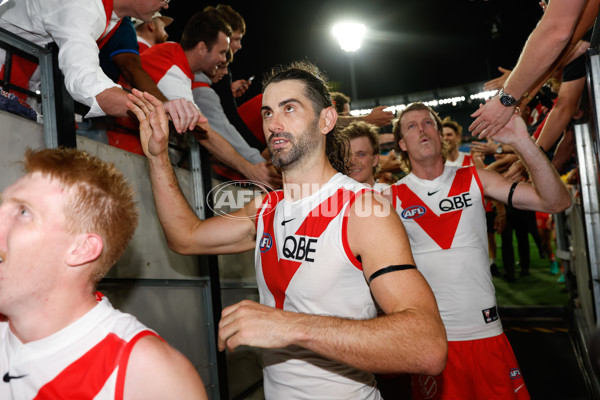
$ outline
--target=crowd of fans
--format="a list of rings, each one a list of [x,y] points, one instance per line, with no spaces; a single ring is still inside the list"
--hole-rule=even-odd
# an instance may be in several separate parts
[[[209,6],[189,17],[179,42],[169,42],[167,28],[174,20],[159,13],[169,1],[145,0],[83,1],[11,0],[0,8],[0,26],[38,44],[58,43],[59,64],[68,92],[90,109],[78,125],[77,133],[148,158],[158,216],[172,249],[183,254],[220,254],[256,251],[261,304],[243,302],[223,311],[218,347],[232,349],[245,344],[263,348],[272,365],[265,366],[266,392],[285,397],[286,375],[308,370],[308,378],[290,383],[290,392],[356,390],[365,398],[381,398],[369,374],[412,373],[412,398],[487,398],[493,393],[509,393],[520,400],[530,398],[499,318],[491,276],[498,276],[510,283],[517,280],[513,230],[517,239],[520,277],[530,275],[529,234],[554,275],[561,272],[553,254],[552,214],[571,205],[566,185],[576,180],[571,124],[586,111],[580,104],[585,81],[584,53],[589,46],[589,32],[600,2],[591,0],[553,0],[528,40],[514,70],[499,68],[503,75],[486,83],[485,88],[499,92],[474,112],[469,136],[453,115],[440,115],[423,103],[413,103],[396,115],[381,105],[362,117],[350,116],[351,99],[341,92],[330,92],[321,73],[308,63],[275,70],[266,80],[264,93],[242,104],[236,104],[253,80],[233,80],[228,68],[241,48],[247,25],[241,15],[228,5]],[[191,212],[178,189],[171,166],[189,168],[189,142],[195,139],[210,152],[214,185],[234,181],[240,190],[254,184],[275,190],[266,194],[264,205],[251,204],[230,210],[237,218],[200,221]],[[337,276],[322,277],[336,295],[347,296],[349,305],[337,304],[328,290],[311,288],[305,273],[291,281],[296,270],[313,261],[311,254],[318,254],[318,240],[331,224],[343,234],[325,233],[327,243],[340,251],[319,266],[340,265],[353,270],[339,275],[360,296],[373,292],[380,315],[372,303],[335,285]],[[321,192],[296,193],[289,186],[316,182],[346,202],[314,232],[299,224],[306,216],[264,212],[266,207],[293,207]],[[158,352],[189,381],[181,389],[200,398],[206,396],[188,361],[166,345],[149,338],[143,341],[146,353]],[[44,161],[8,192],[32,190],[32,181],[54,191],[55,173],[66,188],[76,185],[65,171],[45,173],[52,161]],[[39,83],[34,62],[13,55],[10,82],[34,91]],[[35,102],[20,93],[0,92],[0,107],[36,119]],[[96,237],[69,237],[86,256],[70,263],[92,263],[103,248]],[[334,344],[327,332],[313,333],[311,344],[290,334],[303,326],[339,333],[347,342]],[[379,219],[355,217],[357,206],[390,206],[395,212]],[[0,292],[0,312],[6,316],[11,330],[17,326],[19,308],[4,302]],[[297,145],[290,129],[301,122],[307,126],[292,155],[284,155],[286,146]],[[347,319],[368,320],[373,344],[365,346],[360,322]],[[281,240],[286,261],[264,255]],[[41,338],[2,329],[0,341],[15,333],[24,341]],[[147,329],[142,326],[122,334],[125,341]],[[496,236],[501,235],[502,264],[498,263]],[[278,226],[294,226],[293,235],[283,236]],[[272,265],[293,269],[279,278]],[[325,373],[310,363],[315,359],[332,370]],[[390,232],[398,239],[397,246],[384,241]],[[134,353],[134,367],[141,371],[140,354]],[[152,362],[151,376],[165,372]],[[110,393],[128,389],[107,383]],[[77,284],[87,290],[95,285],[83,280]],[[168,373],[168,384],[177,385],[178,378]],[[313,316],[298,323],[293,314]],[[17,369],[4,382],[21,378]],[[297,357],[301,362],[295,365],[281,359]],[[0,241],[0,264],[7,254]],[[405,360],[384,357],[386,346],[390,353]],[[335,381],[332,387],[322,384],[321,378]],[[410,324],[396,342],[395,333]],[[80,308],[73,316],[69,323],[83,315]],[[89,307],[97,303],[82,295]],[[77,159],[77,153],[69,153],[66,160]],[[83,169],[89,161],[76,161]],[[250,323],[236,325],[243,317]]]

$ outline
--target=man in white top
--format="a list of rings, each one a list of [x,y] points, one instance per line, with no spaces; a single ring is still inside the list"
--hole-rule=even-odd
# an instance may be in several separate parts
[[[105,75],[99,64],[99,49],[111,36],[123,17],[128,16],[151,22],[153,14],[163,8],[168,8],[168,2],[156,0],[10,0],[0,5],[0,27],[41,46],[55,41],[59,49],[58,62],[65,79],[65,86],[74,99],[90,107],[87,118],[108,115],[122,117],[127,116],[127,92]],[[165,108],[178,132],[194,129],[198,121],[206,122],[192,102],[178,98],[165,103]],[[27,88],[30,75],[20,84]],[[13,72],[19,68],[19,64],[13,64]],[[4,60],[5,52],[1,50],[0,59]]]
[[[434,291],[447,334],[449,347],[448,361],[444,372],[438,376],[414,375],[413,380],[413,399],[488,399],[492,398],[529,399],[519,367],[500,323],[489,266],[485,214],[483,203],[484,196],[524,209],[560,212],[570,205],[571,200],[568,192],[546,157],[530,139],[524,122],[517,114],[494,138],[512,145],[529,167],[533,183],[512,183],[497,173],[482,168],[449,166],[444,163],[445,156],[442,146],[442,121],[432,109],[422,103],[413,103],[401,112],[394,126],[394,132],[401,161],[409,174],[384,192],[394,205],[406,228],[417,264]]]
[[[296,63],[285,69],[277,69],[265,80],[262,107],[263,125],[273,164],[283,171],[283,189],[258,198],[234,213],[203,220],[197,218],[182,195],[169,161],[167,150],[168,132],[162,105],[149,95],[134,91],[130,108],[139,119],[158,215],[170,247],[179,253],[200,254],[224,254],[256,249],[256,272],[261,304],[246,300],[223,309],[219,328],[218,348],[233,350],[242,345],[258,347],[263,351],[265,397],[270,398],[381,399],[371,372],[415,372],[437,374],[443,369],[446,352],[445,336],[432,294],[421,274],[415,269],[407,239],[397,216],[382,198],[346,176],[347,144],[336,135],[335,126],[337,118],[326,83],[318,69],[309,63]],[[385,314],[378,318],[375,300]],[[385,244],[392,236],[396,245],[390,248]]]
[[[130,315],[115,310],[104,296],[95,292],[96,284],[116,262],[125,250],[137,227],[138,215],[131,186],[113,165],[74,149],[46,149],[26,152],[24,163],[26,174],[3,191],[0,209],[0,312],[4,317],[0,323],[0,374],[4,375],[0,387],[0,399],[65,398],[92,399],[207,399],[204,386],[192,364],[181,354]]]

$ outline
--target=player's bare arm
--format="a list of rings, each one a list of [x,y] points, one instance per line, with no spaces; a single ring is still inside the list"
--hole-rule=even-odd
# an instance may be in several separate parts
[[[485,195],[504,203],[512,204],[515,208],[553,213],[561,212],[571,205],[571,199],[567,189],[545,155],[529,137],[527,133],[525,123],[516,113],[505,126],[495,137],[498,141],[512,145],[528,169],[531,179],[531,183],[524,182],[514,183],[494,172],[483,169],[477,169],[480,177]]]
[[[284,311],[246,300],[224,309],[219,326],[219,349],[234,349],[241,345],[247,345],[265,348],[280,348],[292,345],[302,346],[328,358],[334,359],[363,370],[382,373],[393,372],[402,372],[438,374],[444,367],[447,349],[445,331],[441,321],[433,293],[420,273],[415,269],[404,269],[381,275],[372,280],[371,287],[376,299],[387,315],[367,320],[352,320],[343,318],[312,315]],[[353,206],[348,224],[348,239],[353,252],[362,258],[366,280],[379,270],[392,265],[414,265],[406,234],[397,215],[385,200],[373,200],[373,194],[365,195]],[[360,211],[360,217],[357,210],[366,207],[374,208]],[[374,216],[365,217],[365,212]],[[388,243],[395,243],[390,249]]]
[[[133,348],[128,362],[123,396],[125,400],[144,399],[144,400],[174,398],[178,399],[203,400],[208,398],[203,384],[197,372],[189,360],[178,351],[161,339],[155,336],[145,336]]]
[[[204,220],[199,219],[189,205],[182,193],[168,156],[168,120],[161,102],[151,95],[134,90],[130,96],[129,108],[136,116],[140,122],[140,133],[143,149],[148,159],[150,176],[157,213],[169,246],[172,250],[182,254],[220,254],[241,252],[253,248],[255,232],[254,219],[257,205],[250,201],[246,207],[228,216],[222,216]]]

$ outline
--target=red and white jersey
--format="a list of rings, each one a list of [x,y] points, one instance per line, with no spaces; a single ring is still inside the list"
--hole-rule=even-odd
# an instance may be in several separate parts
[[[139,49],[139,54],[141,54],[146,50],[151,47],[150,43],[145,39],[139,36],[137,36],[137,40]]]
[[[474,165],[471,154],[465,152],[459,151],[459,153],[457,159],[453,161],[451,161],[447,159],[445,164],[448,166],[454,166],[458,167],[465,166],[470,166]]]
[[[193,101],[192,87],[192,83],[194,79],[194,74],[191,70],[183,49],[179,43],[171,42],[164,42],[166,43],[157,44],[140,53],[141,62],[143,68],[149,75],[157,85],[158,89],[164,94],[167,99],[172,100],[180,98]]]
[[[300,313],[333,316],[356,319],[368,319],[376,317],[376,307],[362,270],[362,265],[353,255],[348,245],[347,234],[348,212],[355,199],[369,189],[365,186],[342,174],[338,173],[326,184],[310,196],[294,202],[284,199],[282,191],[269,192],[257,214],[256,272],[261,304]],[[381,399],[372,374],[323,357],[304,348],[291,346],[283,349],[263,349],[265,398],[278,399],[290,398],[297,399]]]
[[[503,332],[497,311],[494,288],[489,267],[485,212],[483,205],[483,189],[475,167],[458,168],[445,166],[443,174],[433,180],[420,179],[411,173],[392,186],[392,203],[405,226],[417,266],[428,282],[434,292],[447,333],[448,340],[472,340],[495,336]]]
[[[137,340],[145,335],[157,335],[144,326],[134,317],[114,309],[105,296],[95,307],[78,320],[61,330],[43,339],[23,344],[11,333],[7,322],[0,322],[0,372],[3,376],[3,382],[0,382],[0,399],[118,399],[122,399],[127,363],[131,349]]]

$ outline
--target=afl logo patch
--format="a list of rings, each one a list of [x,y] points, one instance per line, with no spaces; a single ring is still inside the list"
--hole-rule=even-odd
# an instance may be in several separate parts
[[[425,207],[417,205],[418,206],[412,206],[403,210],[401,214],[403,219],[414,219],[424,215],[426,211]]]
[[[262,253],[263,253],[271,249],[273,242],[272,237],[267,233],[263,233],[263,235],[261,239],[260,238],[259,248],[261,252]]]

